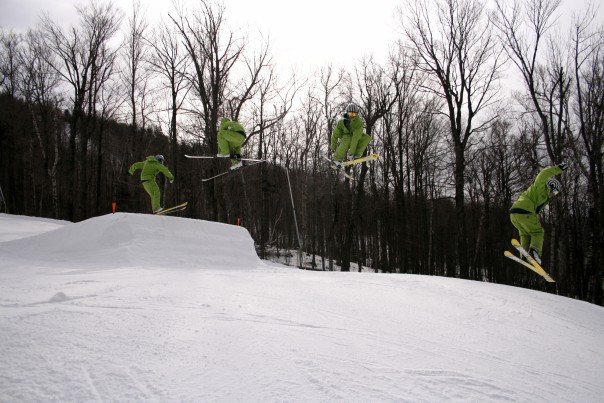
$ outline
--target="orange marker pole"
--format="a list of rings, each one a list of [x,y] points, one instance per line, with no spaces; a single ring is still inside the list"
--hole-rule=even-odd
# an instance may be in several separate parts
[[[117,204],[116,202],[112,202],[112,213],[114,214],[116,212],[117,208]]]

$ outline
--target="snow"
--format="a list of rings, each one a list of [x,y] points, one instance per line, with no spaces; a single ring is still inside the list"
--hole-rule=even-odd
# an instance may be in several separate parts
[[[61,267],[76,267],[120,268],[138,266],[166,268],[165,267],[187,268],[210,267],[252,269],[263,265],[256,255],[252,239],[244,228],[211,222],[174,217],[120,213],[106,215],[75,223],[38,235],[0,244],[0,252],[4,250],[10,256],[19,256],[46,266]]]
[[[1,214],[0,220],[0,278],[0,401],[473,401],[598,402],[604,394],[604,345],[604,308],[583,302],[522,288],[447,278],[412,275],[302,271],[258,260],[250,234],[243,228],[198,220],[131,214],[114,214],[75,223],[55,222]]]
[[[45,218],[16,216],[0,213],[0,242],[23,238],[49,231],[59,228],[70,223],[66,221],[54,220]]]

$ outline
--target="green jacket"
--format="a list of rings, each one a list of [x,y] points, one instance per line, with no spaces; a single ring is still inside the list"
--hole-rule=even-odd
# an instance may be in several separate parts
[[[163,173],[169,180],[173,180],[174,177],[167,167],[166,167],[155,158],[155,156],[148,156],[145,161],[137,162],[131,165],[128,172],[131,176],[137,169],[142,169],[141,175],[140,177],[141,181],[154,180],[159,172]]]
[[[551,166],[543,169],[537,176],[533,184],[519,196],[516,202],[512,205],[512,209],[521,209],[531,213],[535,213],[538,214],[549,201],[549,191],[547,187],[547,182],[552,176],[557,175],[564,171],[558,166]]]
[[[239,122],[230,120],[226,118],[222,118],[224,119],[221,119],[219,130],[226,130],[235,132],[241,134],[245,137],[246,135],[244,128]]]
[[[339,141],[344,135],[351,135],[351,142],[350,149],[354,150],[359,139],[363,136],[364,130],[364,120],[357,115],[353,119],[349,119],[347,114],[345,114],[343,119],[339,120],[332,134],[331,139],[330,148],[332,152],[336,151]]]

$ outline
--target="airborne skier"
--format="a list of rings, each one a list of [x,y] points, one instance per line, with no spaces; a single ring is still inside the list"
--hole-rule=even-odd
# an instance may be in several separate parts
[[[562,173],[567,167],[567,163],[559,163],[561,164],[544,168],[537,176],[533,184],[521,194],[510,210],[510,220],[519,233],[521,246],[541,265],[541,256],[545,233],[538,216],[543,207],[561,191],[561,185],[559,181],[552,177]]]
[[[149,156],[143,161],[132,164],[128,171],[131,176],[137,169],[142,169],[140,178],[142,182],[143,187],[150,197],[152,206],[152,210],[155,215],[163,210],[160,204],[161,196],[161,192],[155,180],[156,176],[160,172],[169,179],[171,184],[174,180],[174,177],[167,167],[163,165],[164,161],[163,155],[159,154],[154,156]]]
[[[355,103],[350,103],[347,107],[342,119],[339,120],[332,134],[330,144],[330,149],[333,154],[332,159],[336,167],[341,168],[344,160],[349,153],[348,159],[351,160],[361,157],[365,151],[371,139],[369,135],[364,132],[364,121],[359,115],[359,108]]]
[[[207,182],[226,175],[243,167],[248,166],[252,166],[267,161],[262,159],[242,158],[241,154],[241,150],[246,138],[246,133],[244,127],[237,121],[226,118],[222,118],[220,122],[217,138],[218,146],[218,154],[210,156],[204,155],[189,155],[185,154],[185,157],[197,159],[218,158],[230,158],[231,162],[231,166],[229,170],[209,177],[201,180]]]
[[[219,153],[216,157],[231,157],[231,171],[240,168],[243,164],[241,160],[241,148],[246,138],[246,134],[244,128],[239,122],[225,118],[223,118],[220,123],[219,131],[217,136]]]

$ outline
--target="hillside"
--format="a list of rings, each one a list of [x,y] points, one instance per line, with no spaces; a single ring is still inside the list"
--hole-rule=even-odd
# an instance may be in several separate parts
[[[513,287],[448,278],[413,275],[301,271],[260,261],[254,252],[252,239],[244,228],[182,218],[117,213],[76,223],[54,223],[56,228],[39,228],[42,233],[0,242],[0,401],[385,401],[557,401],[598,402],[604,394],[604,345],[604,308],[551,294]],[[1,215],[0,230],[15,233],[15,223],[31,229],[38,225],[35,218]]]

